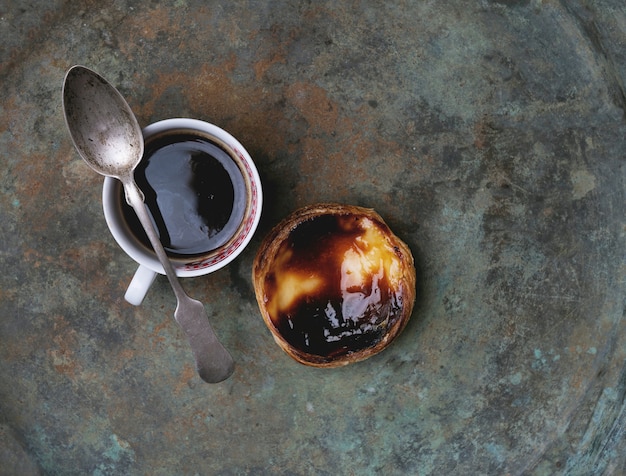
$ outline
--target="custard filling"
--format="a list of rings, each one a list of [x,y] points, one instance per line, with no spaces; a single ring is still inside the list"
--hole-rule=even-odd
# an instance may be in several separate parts
[[[402,257],[399,250],[391,244],[385,233],[390,231],[384,224],[357,215],[323,215],[298,224],[279,248],[264,283],[264,298],[271,321],[282,337],[292,346],[300,351],[331,359],[375,345],[385,337],[386,330],[402,316]]]

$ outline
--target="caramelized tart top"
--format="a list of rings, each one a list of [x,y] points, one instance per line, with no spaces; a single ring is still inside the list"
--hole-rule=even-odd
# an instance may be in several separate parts
[[[410,317],[415,297],[415,271],[412,256],[407,246],[395,236],[377,213],[370,209],[352,206],[332,204],[320,204],[303,208],[295,212],[274,228],[261,245],[254,262],[253,276],[257,300],[264,319],[278,344],[290,355],[301,363],[323,367],[338,366],[364,359],[382,350],[401,332]]]

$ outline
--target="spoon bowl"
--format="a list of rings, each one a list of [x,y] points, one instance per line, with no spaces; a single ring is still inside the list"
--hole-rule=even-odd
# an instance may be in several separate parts
[[[97,172],[103,175],[119,177],[131,174],[142,158],[144,147],[142,131],[130,107],[120,93],[103,78],[94,72],[82,66],[74,66],[66,74],[63,90],[63,101],[64,117],[75,147],[85,162]]]

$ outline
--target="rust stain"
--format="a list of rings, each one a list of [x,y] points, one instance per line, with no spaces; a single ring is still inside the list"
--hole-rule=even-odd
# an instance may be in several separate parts
[[[37,333],[30,333],[26,332],[21,334],[19,340],[18,338],[6,340],[0,348],[0,353],[6,362],[17,362],[32,358],[34,352],[37,352],[50,343],[46,340],[44,344],[42,335]]]
[[[102,242],[92,242],[84,246],[66,249],[61,255],[61,260],[67,263],[67,268],[73,270],[79,270],[85,273],[94,271],[94,269],[100,269],[105,263],[109,261],[110,257],[107,251],[107,246]]]
[[[269,69],[278,64],[286,64],[287,61],[286,56],[286,48],[291,41],[286,42],[282,40],[280,36],[276,30],[271,30],[272,45],[266,58],[262,58],[255,62],[252,66],[255,72],[255,77],[257,81],[261,81]],[[255,32],[250,35],[252,38],[258,36]]]
[[[474,145],[477,149],[482,150],[488,148],[490,143],[490,136],[493,135],[496,130],[491,119],[487,114],[474,124]]]
[[[66,149],[62,148],[56,154],[51,156],[46,153],[33,153],[28,155],[28,159],[17,162],[13,167],[15,194],[21,204],[17,212],[21,214],[22,221],[29,223],[30,230],[34,232],[45,232],[60,214],[66,209],[68,199],[71,203],[74,199],[71,191],[66,188],[59,190],[58,184],[64,182],[58,178],[62,173],[62,167],[57,166],[67,162],[68,158],[65,153]],[[81,191],[90,190],[82,184],[77,184]],[[50,167],[53,163],[58,165]],[[20,132],[16,131],[18,137]]]
[[[324,90],[318,86],[311,84],[302,82],[298,82],[288,87],[286,93],[286,97],[306,120],[312,130],[316,132],[323,132],[330,134],[337,130],[339,118],[339,107],[331,101]]]
[[[198,112],[200,117],[217,117],[232,116],[243,117],[250,105],[258,102],[260,97],[257,91],[250,89],[233,87],[229,76],[236,66],[237,58],[233,55],[220,64],[214,65],[203,64],[196,72],[162,72],[157,74],[157,78],[152,87],[151,100],[137,107],[139,114],[144,117],[153,117],[157,115],[156,104],[168,89],[175,87],[180,87],[184,96],[193,109]]]
[[[301,144],[302,147],[300,159],[300,173],[306,177],[312,177],[317,179],[324,175],[325,166],[329,155],[328,150],[323,139],[308,136],[302,139]]]
[[[114,369],[117,372],[127,367],[129,361],[135,357],[136,353],[134,350],[126,348],[128,349],[123,349],[117,354],[117,358],[115,362]]]
[[[44,185],[44,180],[49,176],[48,161],[47,157],[42,154],[32,156],[29,161],[21,161],[15,165],[15,169],[18,180],[16,183],[16,188],[19,196],[24,199],[28,203],[37,200],[40,193]]]
[[[43,264],[51,264],[56,262],[56,259],[37,250],[32,248],[27,248],[23,250],[22,256],[25,262],[30,263],[33,268],[39,268]]]
[[[584,372],[580,371],[577,371],[571,378],[569,383],[572,388],[579,390],[584,387],[584,386],[586,382],[587,376]]]
[[[481,150],[487,148],[487,136],[485,131],[484,122],[477,122],[474,127],[474,145],[476,148]]]
[[[253,68],[255,72],[255,77],[258,81],[262,80],[265,75],[269,69],[275,65],[280,63],[285,64],[286,60],[285,56],[283,52],[279,52],[274,54],[271,58],[267,59],[261,59],[254,63]]]
[[[4,112],[0,116],[0,130],[6,130],[11,131],[14,137],[15,133],[12,127],[14,124],[14,118],[19,116],[24,113],[19,114],[20,108],[16,103],[16,96],[10,96],[3,105]],[[16,124],[20,121],[15,121]]]
[[[120,358],[124,360],[128,360],[133,359],[136,353],[134,351],[130,349],[123,349],[119,354]]]
[[[160,323],[155,326],[153,331],[150,335],[151,340],[153,348],[157,347],[159,343],[160,344],[164,343],[166,339],[160,334],[163,330],[168,328],[170,324],[170,319],[165,319]]]
[[[123,29],[126,33],[127,37],[127,41],[120,42],[119,47],[123,54],[132,59],[137,49],[136,45],[145,40],[155,40],[159,32],[167,32],[169,37],[175,37],[180,36],[180,30],[177,26],[177,22],[173,22],[170,18],[170,8],[164,6],[160,6],[149,10],[141,10],[131,15],[126,16],[123,22]]]
[[[81,285],[91,294],[98,294],[103,289],[109,289],[111,276],[107,274],[106,269],[107,263],[111,261],[112,257],[110,249],[104,242],[99,241],[95,241],[79,247],[68,248],[61,253],[58,263],[63,269],[68,271],[80,280]]]
[[[81,371],[81,367],[74,357],[74,350],[78,345],[79,340],[76,332],[62,316],[56,316],[54,319],[53,330],[54,336],[52,339],[56,347],[48,350],[49,357],[54,368],[57,372],[66,376],[72,379],[76,377],[77,372]]]
[[[185,364],[179,377],[174,390],[174,395],[179,395],[183,390],[188,389],[188,382],[195,377],[196,372],[192,365],[188,364]]]
[[[19,294],[17,289],[16,288],[8,289],[1,289],[0,287],[0,301],[7,301],[15,299]]]

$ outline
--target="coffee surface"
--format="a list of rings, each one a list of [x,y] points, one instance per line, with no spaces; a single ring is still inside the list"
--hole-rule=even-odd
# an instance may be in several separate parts
[[[204,137],[191,134],[169,134],[147,141],[143,159],[135,172],[135,180],[145,196],[145,201],[164,247],[169,255],[186,257],[204,254],[221,246],[236,232],[245,212],[245,183],[240,170],[229,153],[220,146]],[[133,210],[123,201],[124,217],[132,231],[144,245],[151,248],[147,237]]]

